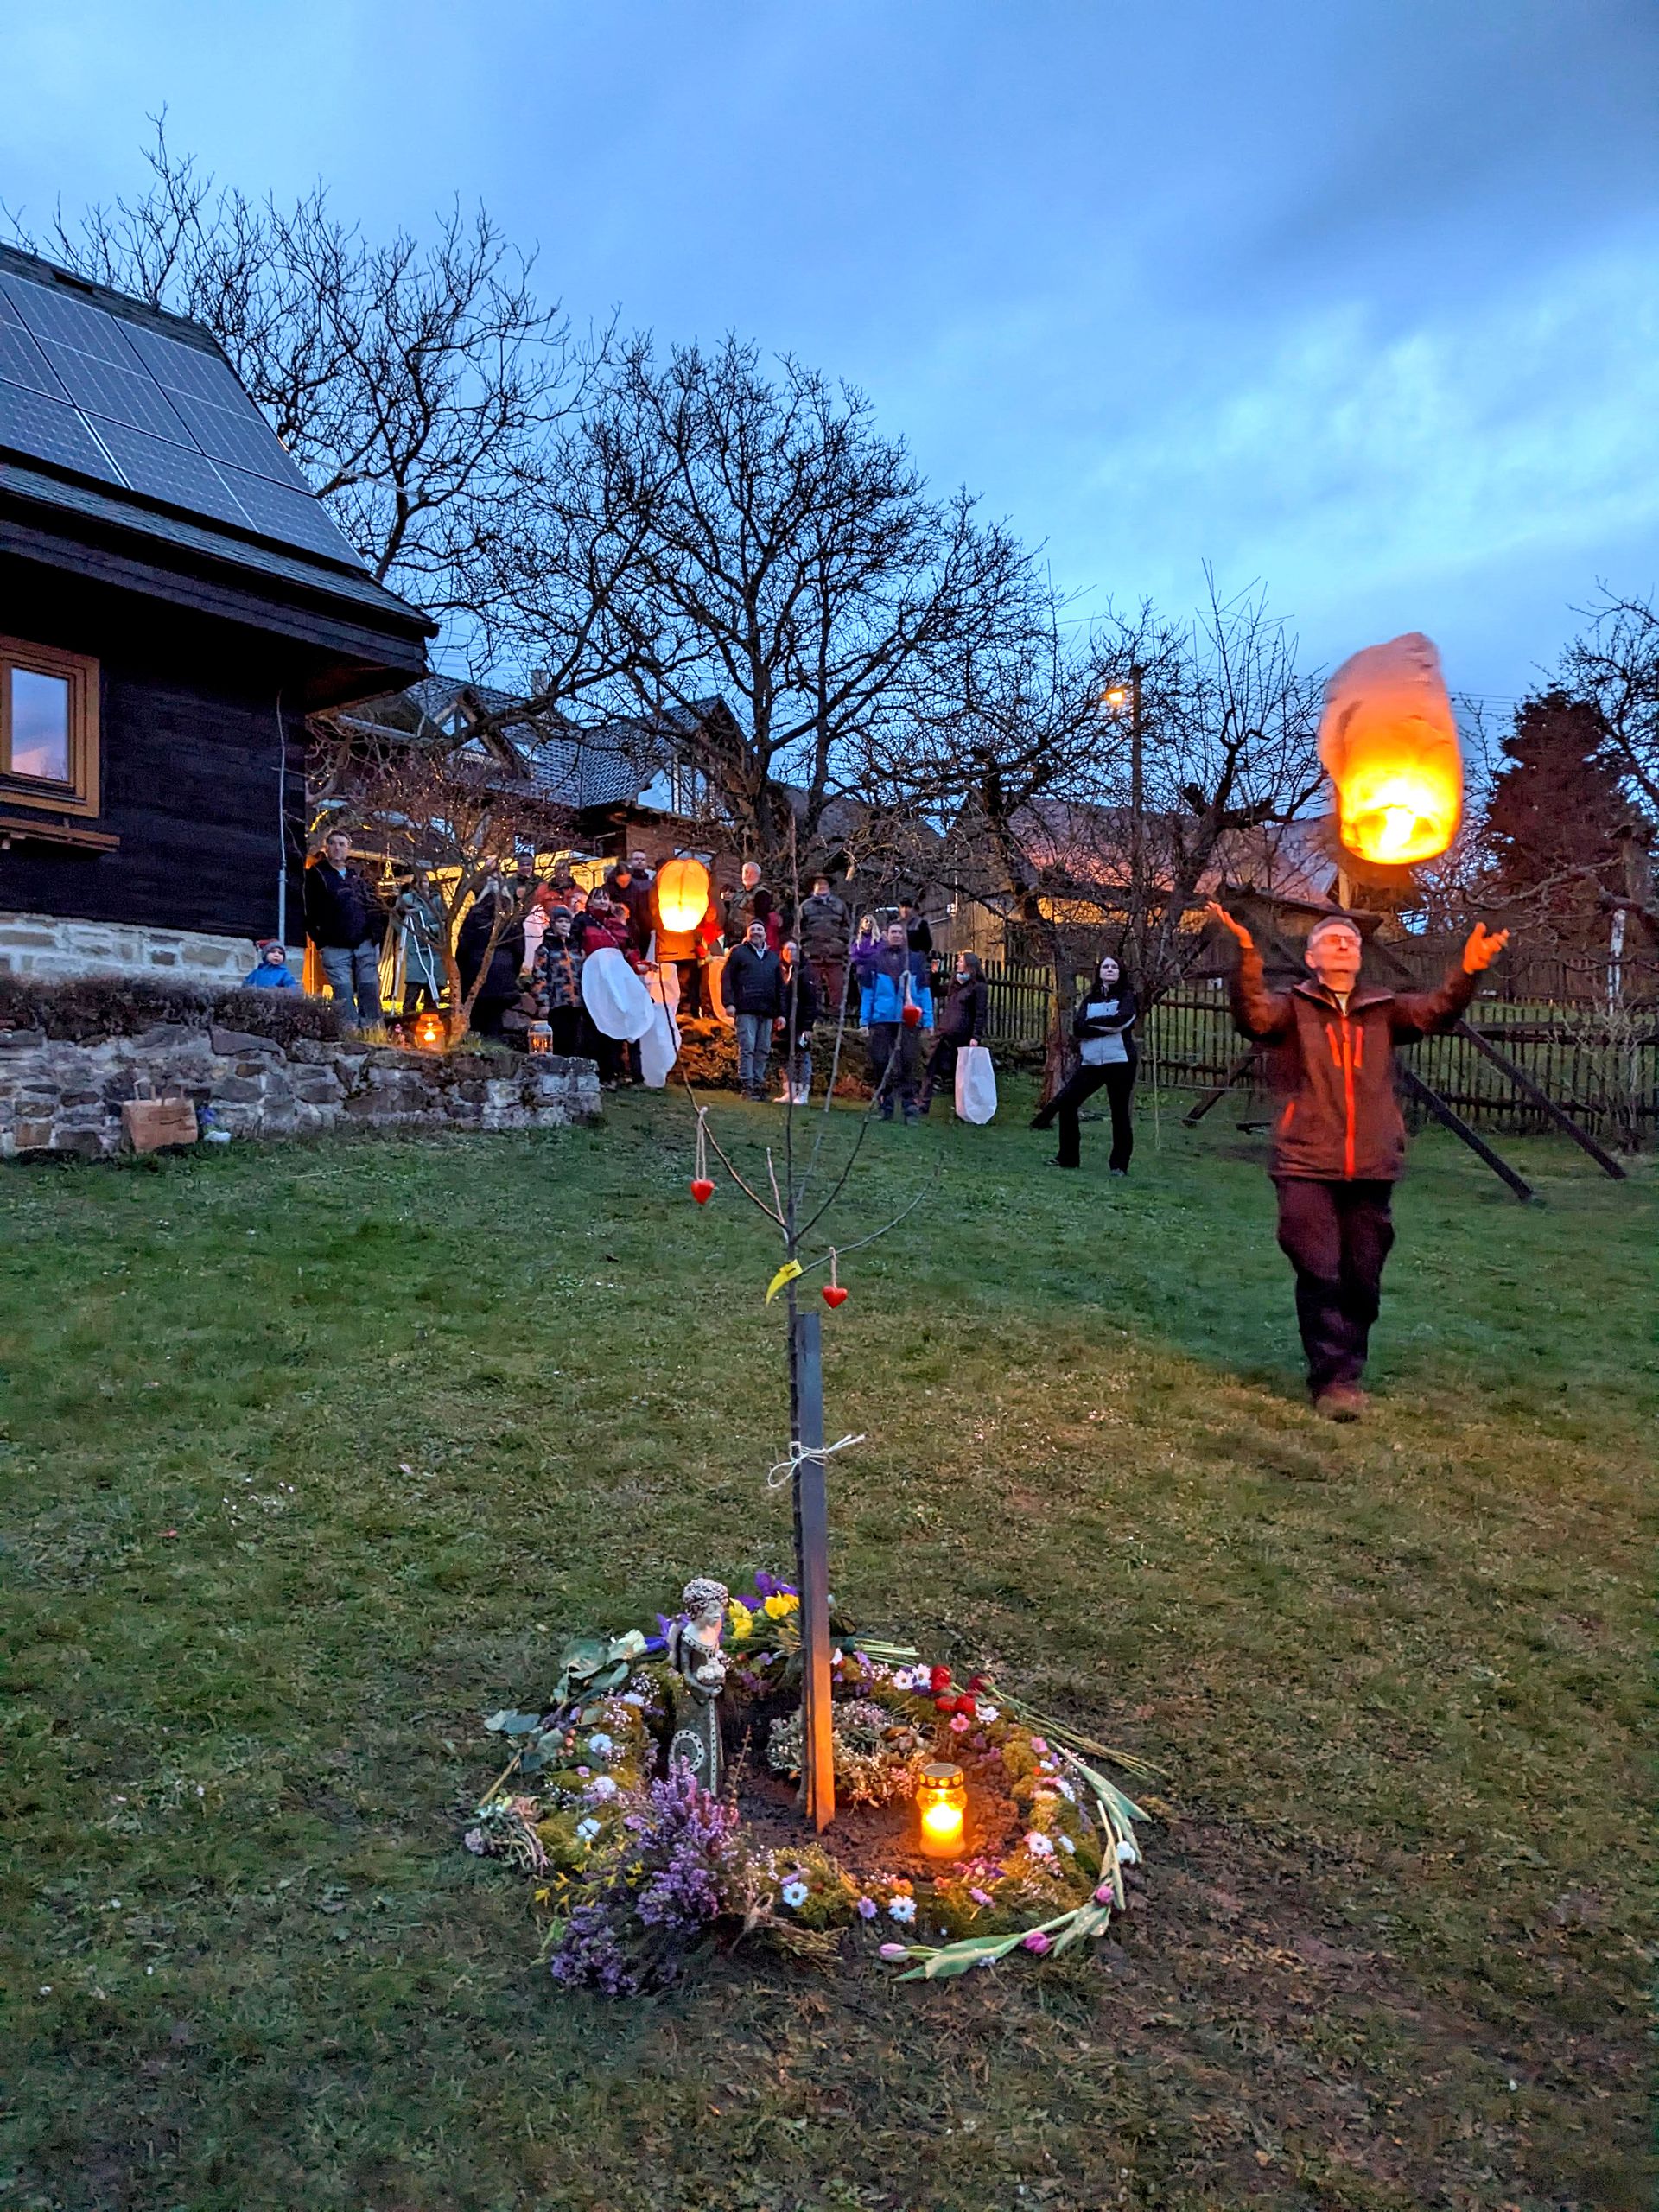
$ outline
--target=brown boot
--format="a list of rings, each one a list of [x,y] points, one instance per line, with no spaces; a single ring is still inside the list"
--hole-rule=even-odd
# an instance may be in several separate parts
[[[1363,1417],[1368,1403],[1366,1394],[1353,1383],[1336,1382],[1328,1386],[1315,1397],[1313,1408],[1319,1416],[1337,1422],[1350,1422],[1357,1421]]]

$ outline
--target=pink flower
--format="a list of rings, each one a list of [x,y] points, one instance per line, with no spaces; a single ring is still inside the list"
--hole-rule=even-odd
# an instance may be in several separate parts
[[[979,1887],[972,1887],[969,1893],[971,1899],[982,1908],[989,1908],[994,1901],[991,1894]]]
[[[1114,1892],[1110,1881],[1103,1881],[1098,1885],[1094,1892],[1094,1902],[1098,1904],[1108,1905],[1114,1902]]]
[[[1039,1754],[1046,1754],[1049,1749],[1045,1739],[1034,1736],[1030,1739],[1033,1751]]]
[[[1051,1938],[1040,1929],[1032,1931],[1023,1938],[1023,1948],[1039,1955],[1047,1952],[1051,1948]]]
[[[893,1942],[885,1942],[880,1946],[880,1955],[882,1959],[889,1961],[898,1961],[908,1956],[907,1946]]]
[[[970,1726],[968,1717],[958,1712],[950,1720],[949,1726],[951,1732],[960,1734],[965,1732]]]

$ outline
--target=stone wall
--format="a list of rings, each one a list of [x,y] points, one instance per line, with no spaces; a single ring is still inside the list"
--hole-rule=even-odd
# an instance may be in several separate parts
[[[29,912],[0,911],[0,971],[20,978],[64,979],[103,973],[143,976],[224,987],[241,984],[257,962],[257,949],[251,939],[111,922],[91,921]]]
[[[48,1040],[39,1031],[0,1032],[0,1158],[68,1153],[97,1159],[125,1149],[120,1106],[138,1096],[185,1096],[212,1110],[213,1125],[238,1138],[277,1138],[340,1128],[458,1128],[488,1131],[562,1126],[600,1118],[601,1094],[594,1063],[544,1055],[509,1062],[493,1053],[434,1053],[302,1039],[285,1049],[264,1038],[229,1030],[162,1024],[136,1036],[85,1045]]]

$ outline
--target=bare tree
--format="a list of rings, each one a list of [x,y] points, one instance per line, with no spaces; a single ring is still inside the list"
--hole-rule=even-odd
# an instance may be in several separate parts
[[[427,244],[402,231],[377,245],[335,215],[321,183],[289,204],[249,198],[174,150],[157,118],[144,190],[69,218],[60,207],[40,248],[12,218],[18,239],[92,279],[203,322],[219,340],[243,381],[374,575],[416,601],[445,625],[449,642],[472,655],[487,649],[488,604],[480,602],[480,580],[499,575],[501,542],[512,539],[526,480],[534,478],[552,427],[579,405],[603,339],[580,349],[556,307],[541,302],[534,288],[533,258],[513,251],[482,207],[469,217],[453,206]]]
[[[1659,814],[1659,616],[1651,597],[1618,596],[1601,586],[1596,601],[1579,612],[1587,626],[1565,649],[1558,664],[1555,681],[1567,696],[1593,702],[1604,723],[1611,753],[1636,800]]]
[[[520,866],[569,836],[568,819],[529,786],[505,780],[499,766],[472,748],[431,742],[411,742],[390,732],[383,743],[372,739],[359,722],[347,731],[322,721],[316,728],[317,742],[334,756],[334,782],[340,801],[327,820],[356,822],[360,842],[384,854],[393,867],[420,876],[440,924],[438,950],[445,971],[448,1029],[452,1044],[465,1036],[483,978],[504,936],[529,911],[534,877],[519,875]],[[463,985],[458,955],[461,929],[474,902],[493,887],[498,890],[492,925],[470,985]]]
[[[995,607],[1027,560],[1003,531],[978,522],[965,495],[936,500],[901,445],[876,434],[867,399],[785,357],[769,372],[756,347],[729,337],[715,350],[677,346],[662,358],[643,336],[624,347],[540,483],[543,511],[531,524],[542,563],[514,563],[527,579],[515,611],[526,657],[550,634],[568,645],[584,626],[588,677],[620,708],[671,720],[687,732],[688,766],[704,779],[712,808],[748,853],[772,871],[794,849],[809,864],[819,856],[825,808],[855,785],[869,742],[903,721],[950,651]],[[702,722],[697,710],[715,693],[734,705],[734,724]]]

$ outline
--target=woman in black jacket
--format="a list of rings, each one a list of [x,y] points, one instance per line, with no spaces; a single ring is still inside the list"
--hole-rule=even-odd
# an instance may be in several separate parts
[[[1133,1147],[1130,1103],[1138,1055],[1132,1033],[1138,1012],[1134,990],[1122,981],[1119,962],[1109,956],[1100,962],[1097,981],[1084,992],[1074,1015],[1073,1033],[1079,1047],[1079,1065],[1071,1077],[1032,1120],[1033,1129],[1046,1129],[1057,1118],[1059,1125],[1058,1151],[1054,1165],[1074,1170],[1080,1166],[1079,1108],[1103,1086],[1108,1093],[1113,1134],[1109,1172],[1116,1175],[1128,1174]]]
[[[927,1069],[919,1100],[920,1112],[928,1114],[934,1092],[944,1088],[953,1096],[957,1060],[961,1047],[982,1042],[988,1019],[988,993],[979,957],[969,951],[957,955],[950,984],[938,1016],[937,1041]]]

